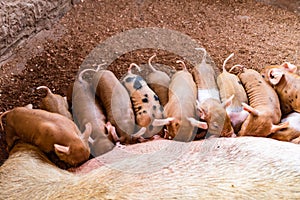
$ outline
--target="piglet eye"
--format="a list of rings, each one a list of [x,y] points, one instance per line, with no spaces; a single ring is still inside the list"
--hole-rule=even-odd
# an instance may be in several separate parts
[[[218,128],[219,127],[217,122],[213,122],[212,124],[214,128]]]
[[[265,76],[266,75],[262,74],[262,77],[265,78]]]

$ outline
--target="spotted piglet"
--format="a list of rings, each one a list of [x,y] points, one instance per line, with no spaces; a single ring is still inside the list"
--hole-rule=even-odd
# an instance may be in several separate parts
[[[287,114],[293,111],[295,111],[300,112],[300,76],[295,73],[297,69],[297,67],[296,66],[289,63],[285,63],[279,67],[275,67],[269,66],[265,71],[260,73],[268,83],[273,87],[277,94],[279,98],[280,102],[280,106],[283,114]]]
[[[142,136],[145,138],[149,138],[156,134],[160,132],[163,126],[152,126],[154,121],[158,122],[159,120],[164,118],[163,113],[164,110],[160,103],[158,96],[151,90],[144,79],[140,76],[132,73],[132,68],[135,67],[140,71],[139,65],[132,63],[129,68],[126,76],[122,79],[122,83],[127,90],[130,96],[133,106],[137,125],[147,128],[146,133]]]

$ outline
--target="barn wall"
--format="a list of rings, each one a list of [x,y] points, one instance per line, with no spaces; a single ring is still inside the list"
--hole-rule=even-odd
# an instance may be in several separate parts
[[[12,50],[29,37],[36,34],[40,31],[45,29],[49,29],[54,22],[68,11],[76,1],[74,0],[10,0],[0,0],[0,62],[7,57],[9,57],[12,52]]]

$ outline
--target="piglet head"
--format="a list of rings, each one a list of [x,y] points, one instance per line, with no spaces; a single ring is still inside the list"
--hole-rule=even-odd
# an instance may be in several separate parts
[[[272,73],[276,72],[275,73],[275,74],[281,71],[281,73],[286,72],[293,73],[294,75],[297,71],[297,67],[294,65],[288,62],[285,62],[281,65],[274,65],[266,66],[263,70],[262,68],[261,72],[260,72],[262,76],[265,80],[266,81],[270,83],[270,74],[272,77]]]
[[[74,138],[75,139],[69,142],[72,144],[68,145],[54,144],[54,150],[57,156],[63,161],[73,166],[79,165],[81,163],[89,159],[90,153],[90,149],[88,145],[88,140],[92,131],[92,127],[91,123],[87,123],[85,127],[86,128],[84,132],[78,137]]]
[[[56,144],[54,144],[55,152],[59,159],[73,166],[76,166],[88,160],[90,153],[90,149],[86,147],[86,146],[79,143],[80,144],[75,144],[71,146],[67,146]]]
[[[166,138],[169,139],[174,139],[180,141],[188,141],[192,140],[193,132],[195,127],[203,129],[207,129],[208,127],[206,122],[202,122],[192,117],[188,117],[180,119],[171,117],[164,119],[155,119],[151,125],[158,126],[166,125],[167,128],[165,132],[167,134]]]
[[[167,134],[167,138],[169,139],[173,139],[176,135],[177,134],[182,123],[182,120],[177,118],[169,117],[170,118],[162,119],[154,119],[153,123],[151,124],[154,126],[161,126],[166,125],[167,129],[166,130]]]
[[[289,123],[287,122],[278,125],[274,125],[271,118],[267,116],[262,112],[260,112],[256,109],[244,103],[242,103],[244,110],[248,111],[249,113],[248,117],[242,125],[241,129],[238,134],[240,136],[251,136],[266,137],[272,133],[276,132],[277,131],[288,127]]]
[[[195,133],[196,129],[195,128],[207,129],[208,127],[207,123],[198,120],[193,117],[184,117],[181,119],[175,119],[171,122],[167,128],[169,134],[169,138],[179,141],[182,141],[187,142],[193,140],[196,132]]]
[[[224,137],[233,137],[234,135],[234,131],[229,117],[227,113],[226,114],[225,106],[229,105],[231,104],[226,103],[222,105],[218,102],[213,100],[209,100],[202,103],[201,106],[197,106],[199,113],[200,118],[207,122],[208,124],[208,133],[212,135]]]
[[[140,110],[138,113],[137,111],[136,119],[136,123],[140,126],[144,127],[148,126],[151,122],[152,120],[149,114],[146,109],[144,109]]]

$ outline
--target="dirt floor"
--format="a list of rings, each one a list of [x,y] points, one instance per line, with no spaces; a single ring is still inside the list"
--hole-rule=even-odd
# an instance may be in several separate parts
[[[224,60],[230,53],[236,53],[227,65],[240,64],[259,70],[263,67],[270,64],[280,64],[284,61],[288,61],[300,67],[300,14],[274,6],[267,5],[251,0],[222,0],[218,1],[204,0],[176,1],[153,1],[141,0],[131,1],[121,0],[116,2],[108,0],[84,0],[83,3],[78,4],[68,13],[52,29],[43,32],[19,49],[15,56],[0,67],[0,112],[31,103],[36,107],[44,93],[35,91],[35,88],[41,85],[46,85],[54,92],[66,96],[67,89],[74,80],[76,74],[81,64],[90,51],[103,41],[118,33],[136,28],[151,27],[165,28],[178,31],[189,36],[206,49],[217,66],[221,67]],[[180,56],[173,53],[154,49],[143,49],[124,54],[112,64],[109,68],[115,72],[119,77],[126,72],[126,67],[130,62],[146,63],[148,58],[155,52],[159,55],[154,61],[168,66],[173,65]],[[4,132],[0,132],[0,164],[8,157],[5,149]]]

